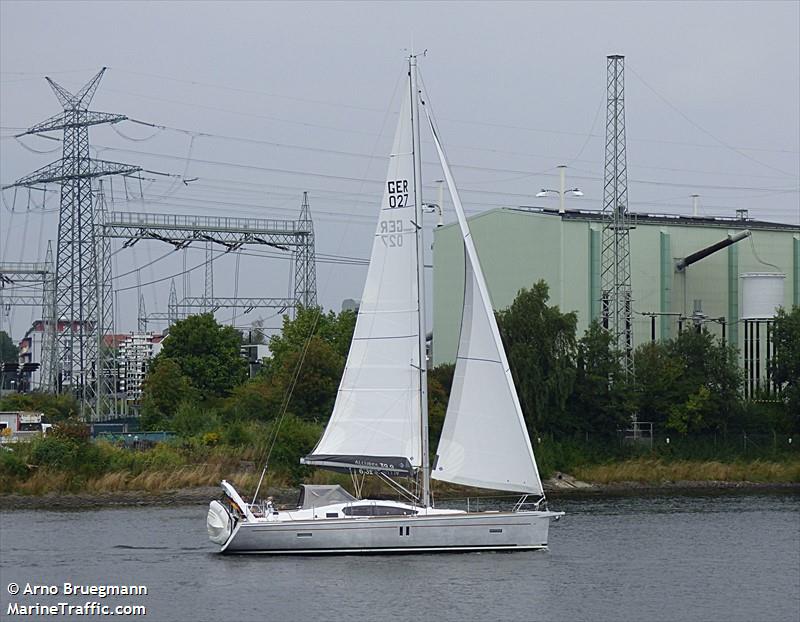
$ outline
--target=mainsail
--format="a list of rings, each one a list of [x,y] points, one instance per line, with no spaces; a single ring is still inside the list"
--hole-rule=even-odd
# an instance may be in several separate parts
[[[435,479],[469,486],[534,494],[542,494],[542,485],[516,391],[493,311],[488,291],[461,202],[442,147],[429,114],[431,130],[457,216],[464,242],[465,268],[464,303],[459,344],[450,398],[431,476]]]
[[[317,447],[302,462],[342,470],[380,471],[397,475],[409,475],[422,464],[419,292],[417,269],[417,243],[415,209],[412,115],[409,98],[404,96],[390,159],[378,225],[375,235],[369,267],[352,342],[331,418]]]

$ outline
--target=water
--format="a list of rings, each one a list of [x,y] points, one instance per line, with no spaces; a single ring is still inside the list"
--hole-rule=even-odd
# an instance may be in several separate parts
[[[106,604],[144,604],[150,621],[273,620],[340,620],[351,622],[374,620],[492,620],[649,621],[800,621],[800,494],[732,495],[561,499],[551,503],[569,514],[551,527],[550,552],[321,557],[218,556],[205,535],[205,506],[109,509],[80,512],[5,512],[0,523],[0,617],[6,616],[9,599],[7,583],[147,584],[147,596],[109,597]],[[98,597],[16,596],[20,604],[68,602],[76,605]]]

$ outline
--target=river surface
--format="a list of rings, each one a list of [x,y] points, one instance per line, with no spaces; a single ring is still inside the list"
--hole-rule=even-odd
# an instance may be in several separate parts
[[[7,616],[10,601],[24,605],[65,602],[76,605],[89,601],[147,607],[145,620],[170,622],[239,621],[334,621],[338,622],[472,620],[640,622],[674,622],[800,621],[800,494],[724,494],[693,496],[554,499],[550,505],[569,514],[551,527],[550,550],[536,552],[320,557],[219,556],[205,534],[205,506],[151,507],[77,511],[5,511],[0,519],[0,618],[12,620],[23,616]],[[146,584],[148,595],[132,596],[9,596],[7,586],[11,582],[63,586],[63,582],[100,585]],[[87,619],[87,617],[31,616],[26,619]]]

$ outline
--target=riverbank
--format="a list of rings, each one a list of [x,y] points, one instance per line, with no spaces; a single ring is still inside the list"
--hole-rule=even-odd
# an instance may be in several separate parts
[[[771,482],[696,480],[685,480],[654,482],[624,481],[603,484],[583,482],[565,474],[558,474],[544,483],[546,492],[551,501],[565,497],[588,496],[642,496],[729,493],[800,493],[800,482]],[[71,494],[49,493],[41,495],[0,494],[0,511],[29,510],[88,510],[119,507],[182,505],[202,505],[220,495],[220,488],[216,486],[199,486],[197,487],[158,491],[133,490],[96,493],[79,493]],[[291,504],[297,500],[297,488],[269,488],[267,495],[272,495],[279,504]],[[466,496],[492,497],[487,491],[471,491],[465,494],[439,495],[438,500],[462,499]]]

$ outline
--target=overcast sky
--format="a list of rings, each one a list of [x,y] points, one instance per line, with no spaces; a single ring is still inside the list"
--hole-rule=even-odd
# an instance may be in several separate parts
[[[16,2],[0,1],[0,183],[5,185],[59,157],[60,143],[32,136],[17,140],[13,136],[61,110],[44,78],[45,74],[75,92],[103,66],[109,66],[91,109],[119,113],[166,129],[130,123],[91,128],[90,139],[99,157],[198,180],[186,185],[176,178],[146,174],[143,183],[114,181],[113,208],[120,211],[283,218],[295,218],[304,189],[309,191],[319,254],[364,258],[369,255],[408,48],[428,49],[420,68],[468,213],[519,205],[556,206],[556,199],[535,199],[539,189],[558,187],[557,164],[568,164],[568,187],[580,187],[585,196],[568,200],[570,208],[601,209],[607,54],[624,54],[630,210],[640,212],[690,214],[692,194],[699,194],[701,215],[731,216],[741,207],[760,219],[800,224],[800,2],[527,3],[277,3]],[[149,312],[166,311],[170,276],[203,263],[202,249],[174,253],[163,243],[143,242],[115,254],[119,333],[135,329],[138,282]],[[55,186],[50,193],[4,190],[0,210],[0,261],[37,261],[56,234],[59,197]],[[288,290],[289,261],[240,255],[238,278],[233,254],[215,260],[217,296],[283,296]],[[318,264],[320,303],[338,311],[343,298],[359,298],[367,270],[362,261],[349,264]],[[435,201],[439,170],[431,143],[423,136],[426,201]],[[19,339],[39,310],[15,308],[1,320]],[[203,270],[175,278],[179,294],[202,295]],[[262,316],[268,326],[280,325],[271,311],[263,310],[233,318],[237,326]],[[230,322],[229,310],[217,317]]]

